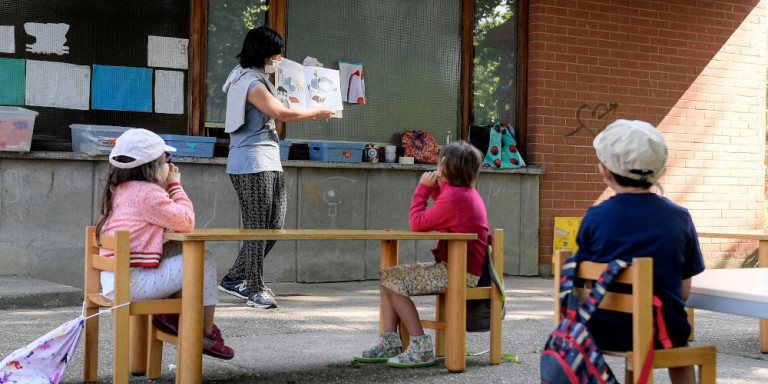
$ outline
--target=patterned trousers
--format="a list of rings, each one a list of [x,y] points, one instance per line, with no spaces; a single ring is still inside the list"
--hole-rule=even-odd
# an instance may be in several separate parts
[[[243,227],[247,229],[280,229],[284,227],[287,203],[287,197],[283,172],[273,171],[266,171],[253,174],[230,174],[230,179],[238,195],[242,217]],[[274,240],[267,241],[260,240],[256,241],[243,241],[239,254],[228,273],[231,279],[246,280],[250,292],[259,292],[264,289],[263,274],[263,260],[275,244]]]

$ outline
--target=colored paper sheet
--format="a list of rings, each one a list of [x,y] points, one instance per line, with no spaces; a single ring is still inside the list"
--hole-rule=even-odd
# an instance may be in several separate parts
[[[339,62],[339,73],[341,84],[341,93],[343,101],[350,103],[365,104],[365,91],[363,69],[362,64],[358,63]]]
[[[21,59],[0,58],[0,85],[0,105],[24,105],[25,97],[25,60]]]
[[[89,96],[91,73],[91,67],[64,63],[32,60],[26,60],[25,105],[84,110],[89,110]]]
[[[169,114],[184,114],[184,73],[180,71],[175,71],[157,70],[155,73],[155,88],[154,92],[155,98],[155,112]]]
[[[169,37],[155,36],[148,36],[148,67],[157,67],[181,69],[188,69],[188,50],[189,40],[187,39]]]
[[[0,53],[15,53],[15,33],[14,26],[0,25]]]
[[[70,27],[69,24],[61,23],[35,23],[29,22],[24,24],[25,33],[35,37],[35,43],[26,45],[26,51],[33,53],[44,54],[52,54],[63,55],[69,53],[69,47],[63,45],[67,42],[66,35]]]
[[[145,112],[152,112],[152,80],[153,70],[145,68],[93,65],[92,105],[93,109]]]

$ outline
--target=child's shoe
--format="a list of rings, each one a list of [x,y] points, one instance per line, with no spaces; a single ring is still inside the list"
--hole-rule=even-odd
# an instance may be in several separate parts
[[[402,342],[401,344],[399,332],[385,332],[379,335],[373,346],[367,350],[363,351],[361,356],[355,356],[353,360],[366,363],[372,363],[387,362],[389,358],[396,356],[401,352]]]
[[[153,325],[165,332],[174,335],[178,335],[179,318],[178,314],[162,314],[153,316]]]
[[[210,334],[203,334],[203,353],[210,356],[221,359],[228,360],[234,358],[234,353],[233,349],[225,345],[219,329],[215,324]]]
[[[424,335],[420,336],[412,336],[410,339],[410,344],[404,352],[387,360],[387,364],[394,367],[406,368],[430,366],[435,364],[432,340],[430,335]]]

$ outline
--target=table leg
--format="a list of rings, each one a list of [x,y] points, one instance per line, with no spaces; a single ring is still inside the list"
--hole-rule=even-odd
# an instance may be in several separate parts
[[[467,240],[449,240],[448,245],[448,287],[446,291],[446,336],[447,342],[445,360],[445,366],[451,372],[464,372],[466,367],[465,354],[466,306],[466,272]]]
[[[768,319],[760,319],[760,351],[763,353],[768,353]],[[758,256],[759,258],[758,263],[758,267],[763,268],[768,268],[768,240],[759,240]]]
[[[393,266],[397,266],[398,262],[399,244],[397,240],[381,240],[381,247],[380,270]],[[379,334],[383,333],[383,327],[381,305],[381,301],[380,304],[379,329]]]
[[[179,328],[176,383],[202,383],[202,334],[203,312],[202,305],[204,269],[204,241],[184,241],[183,246],[183,265],[182,304]]]

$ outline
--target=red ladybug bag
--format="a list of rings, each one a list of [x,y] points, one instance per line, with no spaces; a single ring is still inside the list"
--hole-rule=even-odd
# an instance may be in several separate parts
[[[438,160],[438,144],[434,137],[428,133],[420,130],[415,130],[413,131],[405,132],[402,136],[401,142],[404,149],[404,156],[409,157],[413,157],[415,163],[436,164]]]

